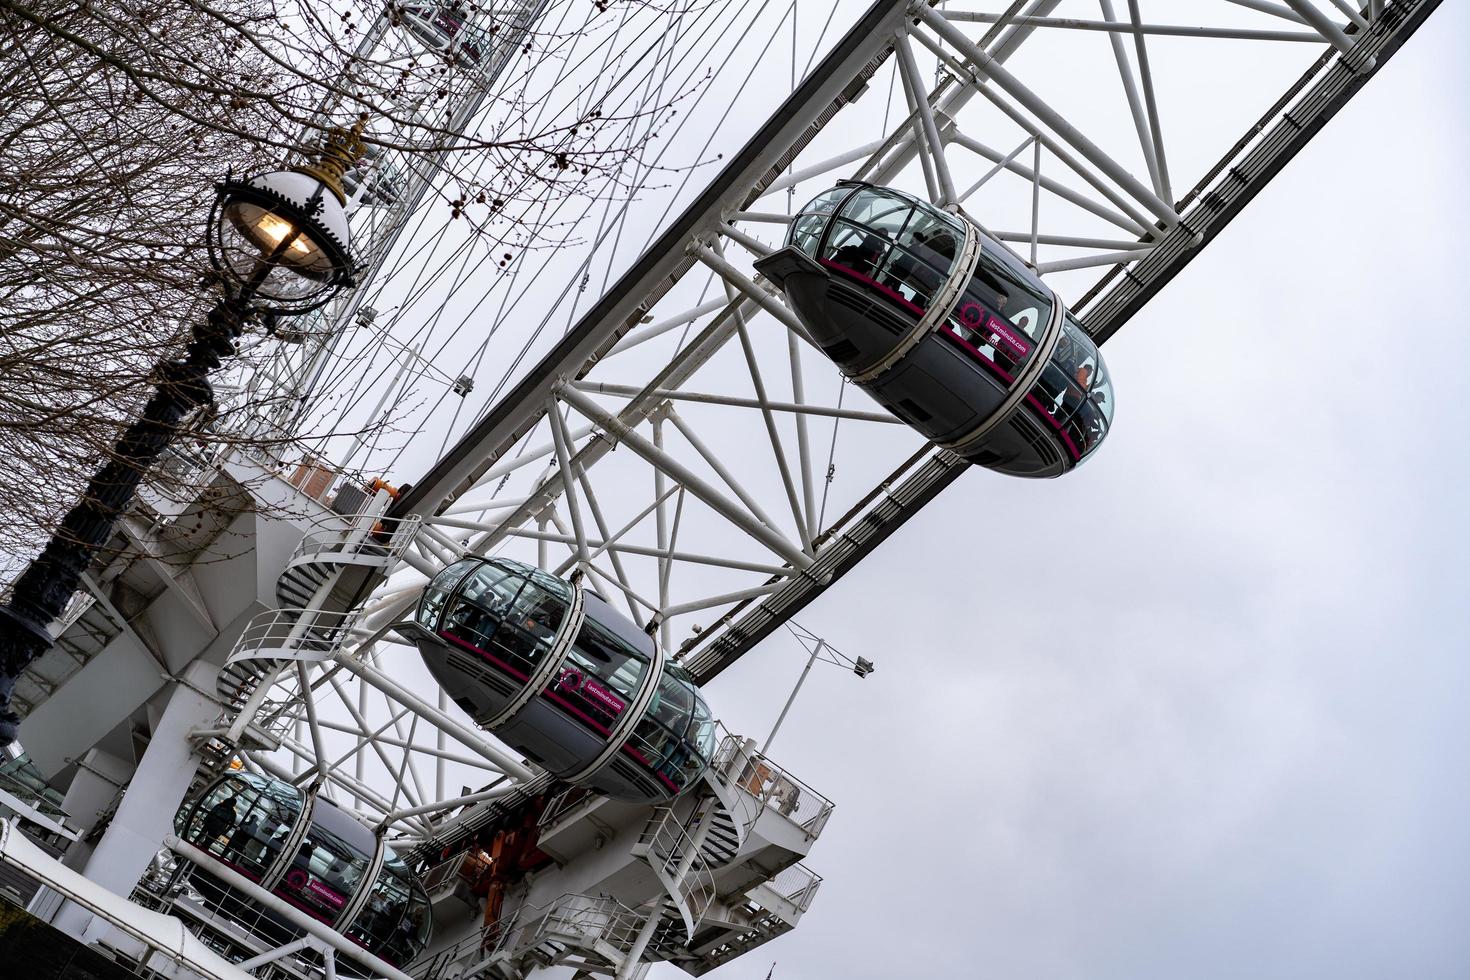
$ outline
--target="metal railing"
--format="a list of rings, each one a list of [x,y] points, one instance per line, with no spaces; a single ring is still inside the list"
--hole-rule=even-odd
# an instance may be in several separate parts
[[[40,779],[38,773],[34,780],[25,778],[25,772],[0,770],[0,788],[22,802],[32,807],[36,812],[53,820],[63,825],[68,818],[61,805],[61,794]]]
[[[59,637],[82,617],[96,602],[96,596],[85,586],[75,592],[52,627],[53,634]]]
[[[412,964],[404,971],[417,980],[443,980],[452,973],[457,977],[480,976],[488,965],[495,961],[515,963],[538,951],[549,952],[547,948],[552,943],[586,952],[594,951],[599,942],[622,954],[629,952],[647,916],[609,898],[588,896],[568,893],[540,906],[524,906],[508,919],[476,931],[453,945],[430,954]],[[467,962],[469,968],[453,969]]]
[[[574,811],[589,801],[600,799],[598,795],[583,787],[570,787],[552,798],[538,819],[538,830],[543,835]]]
[[[372,521],[371,527],[352,526],[344,527],[341,519],[328,517],[315,520],[292,554],[288,565],[304,557],[331,554],[369,554],[391,561],[401,557],[418,532],[420,521],[418,515],[400,519],[383,517],[374,519],[361,515],[360,522]]]
[[[693,922],[698,924],[717,894],[714,876],[705,858],[689,834],[672,806],[664,806],[660,820],[649,822],[640,835],[639,844],[645,846],[656,871],[662,869],[661,879],[673,886],[677,898],[686,906]],[[687,860],[687,868],[680,874]]]
[[[431,897],[447,883],[453,884],[458,881],[460,870],[465,862],[470,856],[470,851],[464,851],[434,866],[422,877],[421,883],[426,891]]]
[[[171,444],[140,486],[137,495],[139,500],[155,513],[159,522],[166,524],[176,519],[199,495],[200,491],[212,482],[227,448],[218,444],[199,447],[181,442]]]
[[[803,913],[808,910],[823,879],[804,865],[799,863],[783,870],[765,884]]]
[[[162,852],[151,864],[129,897],[131,902],[145,908],[174,916],[204,944],[227,958],[245,958],[284,945],[297,937],[299,933],[223,884],[209,879],[196,882],[193,876],[199,873],[195,866],[168,852]],[[303,951],[274,962],[279,975],[300,979],[327,980],[320,956]]]
[[[357,609],[345,612],[283,608],[265,611],[253,617],[235,643],[226,662],[251,659],[250,655],[261,650],[305,649],[329,654],[354,634],[353,628],[360,614]],[[300,626],[308,618],[310,625]]]
[[[521,909],[508,927],[502,929],[493,951],[516,959],[549,943],[559,943],[584,949],[593,949],[600,940],[621,954],[630,951],[647,916],[609,898],[566,893],[544,906]]]
[[[815,839],[821,832],[834,807],[831,801],[771,761],[743,738],[728,734],[722,742],[710,769],[743,792],[761,801],[765,808],[774,810],[803,829],[808,840]]]

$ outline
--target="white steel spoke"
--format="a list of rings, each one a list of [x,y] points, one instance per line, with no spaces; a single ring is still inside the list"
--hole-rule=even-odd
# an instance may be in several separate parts
[[[946,208],[957,201],[953,179],[944,155],[944,145],[922,82],[912,49],[905,34],[901,33],[895,37],[895,49],[904,89],[911,111],[917,118],[918,129],[917,136],[921,143],[921,156],[929,162],[934,177],[936,194],[933,202]]]
[[[727,306],[724,300],[712,300],[694,308],[640,330],[628,334],[609,351],[609,355],[619,353],[677,328],[693,322],[699,318],[718,311]]]
[[[1036,142],[1036,137],[1032,136],[1022,141],[1013,151],[997,161],[995,165],[963,192],[959,196],[958,200],[961,204],[987,183],[997,174],[1010,167],[1019,154]],[[1031,179],[1039,183],[1041,178],[1039,172],[1033,171]],[[960,143],[972,150],[980,144],[976,144],[972,143]]]
[[[807,518],[803,512],[774,416],[771,409],[759,363],[750,335],[745,316],[737,309],[734,315],[735,323],[746,365],[763,419],[772,450],[804,551],[810,554],[812,550]],[[737,289],[726,279],[724,288],[731,303],[737,304]]]
[[[1318,33],[1305,31],[1270,30],[1146,23],[1121,23],[1110,20],[1091,20],[1075,18],[1037,17],[1020,16],[1008,18],[1002,14],[995,14],[945,10],[945,16],[956,22],[986,23],[990,24],[1003,23],[1054,29],[1107,32],[1115,35],[1124,34],[1266,41],[1279,41],[1321,43],[1322,38]]]
[[[670,455],[661,451],[625,423],[608,413],[588,397],[568,386],[561,389],[560,397],[585,417],[601,426],[615,439],[628,447],[651,464],[664,470],[692,494],[772,550],[803,569],[810,565],[810,558],[769,525],[752,517],[750,513],[729,499]]]
[[[1304,21],[1317,31],[1330,43],[1345,55],[1353,55],[1354,43],[1346,34],[1341,27],[1334,22],[1309,0],[1285,0],[1289,7]],[[1371,67],[1370,63],[1362,67]]]
[[[1120,187],[1127,191],[1169,227],[1178,223],[1178,217],[1172,207],[1139,181],[995,59],[980,48],[940,13],[921,4],[915,11],[922,21],[970,61],[999,88],[1021,105]]]
[[[1122,38],[1118,32],[1109,32],[1109,39],[1130,111],[1155,191],[1167,201],[1171,198],[1162,180],[1157,152],[1132,69],[1127,56]],[[1107,23],[1111,25],[1117,22],[1111,0],[1099,0],[1100,9]],[[1142,33],[1138,37],[1140,60],[1142,57]]]
[[[1157,106],[1154,86],[1145,37],[1141,31],[1135,35],[1135,47],[1144,94],[1149,126],[1148,141],[1149,159],[1157,169],[1156,187],[1165,201],[1174,201]],[[1131,18],[1134,24],[1138,24],[1140,17],[1138,0],[1128,0]]]
[[[798,416],[814,416],[846,419],[883,424],[904,424],[889,414],[807,404],[803,402],[762,401],[734,396],[682,390],[659,388],[650,392],[654,397],[671,401],[685,401],[751,409],[768,408],[772,411],[788,413]],[[607,382],[580,381],[571,386],[584,392],[634,398],[643,390],[630,385],[624,385]],[[1121,243],[1128,246],[1135,243]]]
[[[566,428],[555,399],[547,403],[546,415],[552,431],[557,464],[561,477],[561,487],[571,518],[576,540],[575,544],[580,566],[585,568],[590,565],[585,533],[571,469]]]

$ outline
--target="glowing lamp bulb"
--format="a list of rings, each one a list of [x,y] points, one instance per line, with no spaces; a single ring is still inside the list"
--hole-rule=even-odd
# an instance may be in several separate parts
[[[292,223],[271,212],[262,212],[257,221],[256,227],[264,244],[271,250],[278,248],[284,240],[291,236],[295,236],[288,246],[288,251],[304,257],[310,254],[311,249],[308,241]]]

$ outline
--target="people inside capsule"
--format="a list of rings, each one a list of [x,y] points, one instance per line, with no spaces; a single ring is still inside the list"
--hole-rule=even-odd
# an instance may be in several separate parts
[[[848,181],[808,203],[793,221],[785,248],[756,262],[756,267],[784,290],[791,307],[816,342],[850,378],[928,438],[979,465],[1018,476],[1054,477],[1074,468],[1102,443],[1113,415],[1113,389],[1097,346],[1039,277],[1002,244],[984,234],[977,225],[900,192]]]
[[[553,774],[618,799],[640,802],[663,802],[687,790],[710,762],[714,751],[714,721],[694,680],[679,665],[665,662],[651,637],[596,594],[559,577],[505,558],[463,560],[442,571],[427,587],[418,607],[414,636],[430,672],[452,698],[473,719]]]
[[[427,896],[404,862],[373,832],[330,801],[313,797],[290,783],[246,772],[232,772],[210,785],[196,800],[179,810],[175,823],[178,836],[316,920],[327,925],[394,966],[410,962],[428,944],[432,924]],[[249,911],[249,901],[204,875],[205,891],[224,909],[242,917]],[[371,881],[364,880],[382,848],[381,868]],[[346,922],[362,890],[368,889],[365,904]],[[289,862],[282,854],[302,830]]]

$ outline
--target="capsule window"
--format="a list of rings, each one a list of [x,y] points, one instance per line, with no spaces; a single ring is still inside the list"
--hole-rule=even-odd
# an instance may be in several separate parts
[[[1100,358],[1097,348],[1068,312],[1065,317],[1063,332],[1052,359],[1083,394],[1089,391],[1094,383],[1099,369]]]
[[[898,242],[928,264],[946,274],[958,255],[960,244],[964,239],[964,231],[956,220],[941,212],[916,211],[907,223],[898,238]]]
[[[352,820],[332,806],[317,806],[313,814],[313,822],[277,889],[281,896],[303,911],[327,923],[332,923],[338,918],[362,879],[373,853],[351,844],[342,833],[343,827],[331,827],[332,823]],[[370,833],[356,825],[365,834]]]
[[[810,256],[816,257],[821,234],[826,224],[826,218],[816,215],[803,215],[794,222],[789,243],[795,246]]]
[[[1070,380],[1066,369],[1053,360],[1045,366],[1031,394],[1058,426],[1070,419],[1079,406],[1083,403],[1084,395]]]
[[[183,838],[257,882],[279,855],[285,839],[301,815],[302,794],[293,787],[247,773],[237,773],[221,781],[209,791],[189,813],[187,824],[179,829]]]
[[[944,282],[944,274],[934,269],[905,250],[895,247],[890,250],[886,263],[878,276],[879,283],[900,296],[907,302],[921,310],[928,309],[934,295]]]
[[[569,594],[563,582],[550,576],[529,577],[519,567],[482,564],[476,573],[465,581],[444,619],[442,631],[475,648],[509,672],[526,677],[538,666],[552,645],[567,613]]]
[[[574,714],[603,734],[611,730],[636,694],[643,675],[649,666],[647,656],[593,620],[589,614],[574,641],[560,675],[551,682],[551,693],[570,707]],[[591,602],[593,597],[589,596],[584,601]]]
[[[677,664],[667,664],[655,697],[626,744],[673,792],[683,791],[708,763],[713,755],[714,723],[693,679]]]
[[[822,257],[857,274],[866,279],[875,281],[879,269],[885,258],[889,244],[888,240],[868,229],[840,222],[830,235]]]
[[[805,205],[802,209],[802,214],[830,215],[851,191],[851,186],[840,186],[826,191]]]
[[[430,926],[429,903],[420,886],[404,862],[390,851],[385,857],[382,870],[373,884],[366,901],[347,934],[367,948],[377,950],[377,954],[392,965],[401,966],[411,962],[428,943]]]
[[[1114,408],[1114,400],[1113,387],[1105,365],[1100,356],[1097,365],[1097,371],[1089,395],[1089,400],[1098,407],[1104,429],[1111,424]]]
[[[433,630],[448,597],[455,587],[479,562],[471,558],[453,564],[436,576],[430,586],[426,588],[417,610],[417,622]]]
[[[866,188],[852,196],[842,208],[839,217],[854,224],[860,225],[891,240],[898,239],[916,208],[910,201],[892,194]]]
[[[981,301],[998,300],[999,310],[1004,320],[1019,327],[1033,343],[1040,341],[1051,314],[1052,302],[1049,292],[1037,277],[1011,256],[1007,250],[987,240],[982,248],[979,268],[967,291],[972,290]]]

